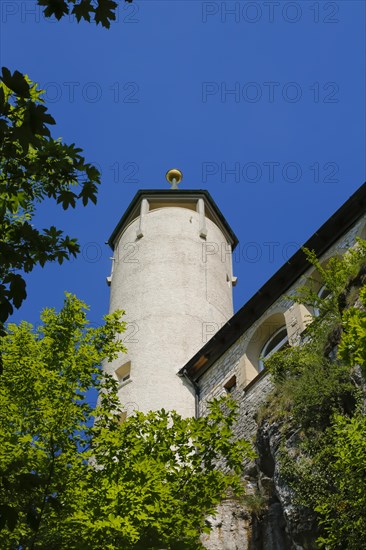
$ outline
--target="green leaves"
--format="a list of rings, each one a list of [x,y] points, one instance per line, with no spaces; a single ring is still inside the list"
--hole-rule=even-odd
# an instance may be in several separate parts
[[[294,492],[293,504],[304,506],[316,513],[320,529],[320,535],[317,540],[319,547],[329,550],[355,550],[366,547],[366,522],[365,518],[366,496],[366,418],[364,414],[364,400],[366,353],[366,287],[361,285],[365,282],[366,242],[358,240],[357,244],[343,256],[330,259],[326,266],[320,264],[313,253],[308,253],[309,259],[321,276],[302,288],[294,300],[318,308],[320,314],[307,328],[301,345],[289,348],[272,355],[267,364],[273,374],[276,385],[276,393],[269,403],[272,410],[267,413],[277,423],[281,417],[282,454],[280,464],[280,474]],[[319,298],[310,283],[315,282],[319,287],[320,279],[332,293],[325,299]],[[297,435],[295,444],[292,436],[295,429]]]
[[[112,21],[116,20],[116,11],[118,4],[111,0],[38,0],[38,4],[45,7],[44,14],[47,17],[55,16],[59,20],[70,13],[75,15],[79,23],[82,19],[89,22],[93,20],[97,24],[101,24],[104,28],[109,28]],[[132,3],[132,0],[124,0],[128,3]]]
[[[331,451],[331,459],[328,464],[326,475],[333,481],[329,492],[323,492],[314,508],[320,517],[320,523],[324,531],[323,536],[318,540],[320,547],[338,550],[345,548],[355,550],[365,547],[366,541],[366,520],[365,516],[366,494],[366,417],[360,413],[351,418],[340,415],[335,416],[332,431],[329,442],[329,447]]]
[[[5,528],[7,526],[10,532],[14,531],[18,520],[18,511],[14,508],[8,505],[4,504],[0,504],[0,530]]]
[[[62,190],[59,194],[59,195],[57,199],[57,203],[62,203],[62,206],[65,211],[69,206],[71,206],[75,209],[76,203],[77,195],[73,192],[69,190]]]
[[[353,307],[346,311],[343,317],[343,327],[344,333],[338,349],[338,352],[341,359],[348,362],[351,366],[360,365],[365,376],[366,374],[366,315],[365,311],[366,303],[366,287],[361,289],[359,297],[362,305],[362,309]]]
[[[105,318],[106,324],[95,329],[88,327],[84,304],[71,295],[67,295],[63,309],[58,313],[51,309],[42,312],[42,325],[36,330],[24,321],[20,326],[10,325],[7,333],[0,341],[0,352],[3,358],[4,370],[0,382],[0,547],[5,548],[16,546],[31,547],[35,540],[48,549],[51,539],[59,549],[68,547],[56,544],[62,534],[62,527],[67,521],[73,509],[72,503],[77,502],[90,467],[92,426],[94,419],[93,408],[79,397],[91,390],[105,391],[112,388],[110,381],[105,379],[100,367],[101,361],[110,354],[110,345],[116,354],[123,352],[124,348],[117,336],[126,329],[119,312]],[[103,406],[98,407],[99,414],[106,418],[119,412],[115,405],[115,401],[106,395]]]
[[[10,287],[10,293],[12,297],[13,303],[15,307],[19,308],[22,302],[26,296],[25,286],[25,282],[19,274],[9,273],[4,279],[4,284],[9,283]]]
[[[22,75],[19,71],[15,71],[12,76],[10,70],[3,66],[2,71],[1,79],[6,86],[13,92],[18,96],[22,98],[30,98],[30,87],[24,75]],[[5,95],[3,90],[2,93],[2,99],[1,104],[4,105],[4,99]]]
[[[205,529],[205,517],[215,511],[215,507],[226,494],[227,490],[241,488],[240,475],[243,458],[254,457],[250,443],[235,440],[231,428],[236,416],[236,410],[232,401],[221,400],[211,403],[211,412],[203,419],[183,419],[174,412],[138,413],[130,417],[121,425],[116,424],[113,430],[96,423],[95,434],[99,444],[94,449],[96,461],[100,467],[90,475],[97,505],[94,509],[87,501],[82,516],[89,516],[88,527],[90,539],[100,544],[110,544],[111,548],[123,547],[127,550],[137,548],[200,549],[199,536]],[[82,523],[77,528],[83,532],[84,527]]]
[[[7,141],[13,141],[13,150],[17,141],[25,153],[31,145],[36,146],[40,144],[40,138],[45,137],[50,137],[50,131],[47,125],[54,125],[55,122],[52,116],[47,113],[47,108],[40,104],[40,92],[35,90],[32,82],[24,75],[17,71],[12,74],[6,67],[3,67],[0,79],[1,91],[1,114],[5,117],[2,121],[2,133],[5,140],[4,146]]]
[[[90,15],[93,11],[93,7],[90,0],[82,0],[72,8],[72,12],[76,17],[76,18],[79,23],[82,18],[90,23],[91,19]]]
[[[137,413],[121,424],[117,381],[100,370],[100,362],[105,358],[110,359],[125,351],[118,334],[126,330],[119,311],[106,316],[104,326],[89,329],[85,304],[68,294],[61,312],[49,308],[42,313],[41,324],[37,330],[27,323],[9,325],[7,334],[0,341],[0,350],[4,363],[4,372],[0,379],[0,535],[0,547],[18,547],[55,548],[59,550],[142,549],[199,550],[199,535],[206,530],[205,517],[215,511],[215,507],[230,489],[237,492],[242,489],[240,476],[243,458],[254,458],[250,443],[235,440],[231,429],[236,418],[236,405],[229,400],[214,400],[209,415],[198,419],[184,419],[174,412]],[[98,390],[100,397],[95,410],[81,397],[92,390]]]
[[[25,282],[20,272],[29,272],[37,265],[44,266],[47,262],[56,261],[60,263],[78,253],[79,247],[75,239],[67,236],[55,228],[37,229],[31,222],[38,203],[47,199],[53,199],[65,209],[75,208],[80,200],[84,206],[90,201],[95,204],[100,177],[98,170],[83,158],[81,149],[72,144],[68,145],[52,138],[48,126],[56,123],[42,103],[42,91],[26,76],[16,71],[12,75],[8,69],[3,68],[0,84],[0,131],[2,135],[0,152],[0,322],[5,322],[15,307],[19,308],[26,296]]]
[[[69,13],[69,8],[67,2],[64,0],[38,0],[38,5],[45,6],[44,13],[45,17],[50,17],[55,16],[58,21],[65,15]]]
[[[117,8],[118,4],[112,0],[97,0],[98,5],[95,10],[95,20],[96,24],[102,23],[100,24],[108,29],[110,26],[110,21],[116,20],[115,9]]]
[[[32,134],[37,135],[50,136],[50,130],[44,125],[48,124],[55,125],[55,121],[52,116],[47,113],[47,108],[42,105],[36,105],[33,103],[29,103],[28,119],[30,130]]]
[[[29,272],[37,265],[43,266],[50,261],[57,261],[61,264],[64,260],[76,255],[79,249],[76,240],[60,232],[56,234],[45,229],[43,232],[31,226],[37,203],[51,197],[64,209],[75,208],[79,200],[85,207],[90,201],[96,204],[100,174],[94,166],[85,162],[81,149],[52,138],[49,126],[55,125],[55,120],[49,113],[42,99],[42,92],[29,78],[18,71],[12,72],[4,66],[0,78],[0,278],[0,323],[5,322],[12,313],[14,307],[19,308],[26,296],[24,278],[18,273],[15,278],[9,275],[17,270]],[[58,21],[70,12],[79,20],[91,21],[91,15],[95,23],[107,28],[116,17],[117,3],[109,0],[38,0],[38,4],[44,7],[45,17],[55,16]]]

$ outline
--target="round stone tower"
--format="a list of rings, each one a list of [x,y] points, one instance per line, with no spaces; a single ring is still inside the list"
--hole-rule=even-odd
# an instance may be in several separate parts
[[[137,193],[108,241],[113,251],[112,275],[106,279],[110,285],[110,312],[120,309],[126,310],[127,331],[121,336],[128,351],[112,362],[104,364],[104,368],[118,378],[120,400],[127,414],[135,410],[146,411],[162,409],[175,410],[184,417],[195,416],[195,390],[186,378],[177,376],[179,370],[233,314],[232,287],[235,280],[232,273],[232,251],[237,243],[237,239],[211,197],[207,191],[171,190],[142,190]]]

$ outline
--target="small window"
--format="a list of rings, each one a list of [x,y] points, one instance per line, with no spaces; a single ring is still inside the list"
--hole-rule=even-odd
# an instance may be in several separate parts
[[[264,346],[260,355],[259,364],[259,371],[262,371],[264,368],[264,364],[263,360],[271,355],[283,347],[287,344],[288,340],[287,330],[285,326],[277,330],[269,339]]]
[[[225,389],[227,393],[229,393],[233,392],[236,387],[236,377],[235,375],[229,379],[224,386]]]
[[[117,377],[118,381],[121,387],[123,385],[130,380],[131,374],[131,362],[129,361],[116,369],[115,373]]]
[[[324,299],[328,297],[331,293],[329,289],[324,285],[319,289],[318,294],[318,296],[320,299]],[[320,309],[315,307],[314,310],[314,314],[317,318],[320,314]]]

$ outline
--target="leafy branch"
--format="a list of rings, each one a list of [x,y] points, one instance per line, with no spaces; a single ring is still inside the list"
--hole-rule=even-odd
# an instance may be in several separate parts
[[[44,7],[44,16],[49,17],[55,16],[57,21],[70,14],[75,15],[78,22],[82,20],[89,22],[94,21],[97,25],[100,24],[105,28],[109,28],[112,20],[113,22],[116,18],[115,12],[119,4],[111,0],[38,0],[38,4]],[[132,3],[133,0],[124,0],[128,3]]]
[[[0,324],[4,324],[15,308],[19,308],[26,296],[26,284],[22,273],[29,273],[37,265],[43,266],[48,262],[58,261],[60,264],[79,253],[79,246],[75,238],[64,235],[62,231],[53,226],[41,230],[35,227],[32,222],[38,204],[46,199],[54,200],[66,210],[80,202],[85,206],[91,201],[95,204],[100,175],[96,168],[84,160],[81,149],[72,144],[68,145],[52,138],[48,126],[56,123],[43,104],[42,91],[26,76],[17,71],[12,73],[4,67],[0,79],[0,265]]]

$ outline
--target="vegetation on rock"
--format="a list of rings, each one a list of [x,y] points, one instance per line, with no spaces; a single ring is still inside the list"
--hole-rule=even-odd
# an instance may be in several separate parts
[[[312,252],[307,251],[308,259],[315,267],[322,281],[331,293],[325,298],[319,298],[316,285],[320,280],[311,279],[291,298],[312,308],[317,308],[319,314],[308,326],[299,345],[284,349],[272,355],[266,362],[275,382],[275,391],[265,415],[270,422],[281,421],[282,444],[280,454],[280,475],[294,493],[295,503],[316,513],[319,527],[317,546],[331,550],[357,550],[366,546],[366,427],[364,382],[366,354],[366,288],[365,284],[366,242],[358,240],[357,244],[342,257],[332,257],[326,265],[322,265]],[[287,434],[297,432],[296,445],[288,445]]]

